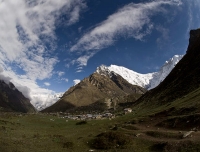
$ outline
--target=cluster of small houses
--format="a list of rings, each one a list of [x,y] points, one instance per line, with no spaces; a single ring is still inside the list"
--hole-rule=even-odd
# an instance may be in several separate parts
[[[70,119],[75,120],[86,120],[97,119],[101,119],[110,118],[108,119],[116,118],[114,117],[116,116],[111,113],[107,113],[103,114],[89,114],[77,115],[73,116],[73,115],[66,116],[64,117]]]
[[[100,119],[111,119],[115,118],[115,115],[109,112],[108,112],[101,114],[89,114],[73,115],[67,114],[67,115],[64,113],[60,112],[59,115],[60,116],[63,118],[65,118],[73,120],[85,120]],[[124,114],[131,113],[132,111],[132,109],[131,108],[127,108],[125,109],[124,110]]]

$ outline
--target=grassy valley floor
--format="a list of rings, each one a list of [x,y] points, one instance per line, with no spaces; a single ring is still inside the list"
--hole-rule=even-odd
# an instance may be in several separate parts
[[[107,119],[101,120],[95,120],[87,121],[87,123],[77,123],[81,121],[68,120],[54,116],[43,114],[27,114],[5,113],[1,113],[0,118],[0,152],[36,152],[34,151],[42,152],[85,152],[89,151],[128,152],[145,152],[180,151],[182,152],[187,151],[200,151],[200,132],[198,132],[198,125],[195,131],[194,125],[192,128],[186,128],[178,129],[174,126],[170,127],[162,124],[168,122],[172,123],[171,117],[154,116],[148,117],[139,117],[133,113],[122,116],[111,120]],[[185,138],[183,138],[184,134],[194,128],[194,130]],[[196,118],[200,118],[199,114]]]
[[[91,120],[85,121],[72,120],[55,115],[51,115],[43,113],[33,114],[24,114],[7,112],[0,112],[0,152],[66,152],[86,152],[90,151],[115,152],[185,152],[196,152],[200,151],[200,132],[198,131],[200,126],[200,115],[199,111],[200,103],[200,87],[187,95],[172,102],[161,105],[144,106],[142,103],[134,107],[133,108],[133,112],[125,115],[119,116],[113,119]]]

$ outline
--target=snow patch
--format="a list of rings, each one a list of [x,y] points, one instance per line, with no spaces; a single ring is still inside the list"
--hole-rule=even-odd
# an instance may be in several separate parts
[[[78,82],[79,84],[81,80],[77,79],[75,79],[74,81],[73,79],[74,85],[74,86],[78,84]]]

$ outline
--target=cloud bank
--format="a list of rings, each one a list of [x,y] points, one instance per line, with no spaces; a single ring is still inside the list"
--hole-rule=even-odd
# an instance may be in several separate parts
[[[57,57],[51,56],[52,51],[56,48],[54,41],[57,39],[54,32],[56,25],[56,21],[62,13],[69,17],[68,24],[72,24],[79,20],[79,14],[84,5],[81,0],[76,1],[70,0],[66,1],[60,0],[41,0],[31,1],[21,0],[19,1],[7,0],[5,1],[1,1],[0,10],[0,16],[1,20],[0,25],[1,32],[0,33],[0,59],[4,64],[5,67],[8,63],[17,64],[25,73],[27,77],[33,80],[39,79],[40,80],[51,77],[54,66],[58,61]]]
[[[155,0],[157,1],[153,1],[146,3],[138,3],[140,4],[131,3],[118,10],[117,12],[111,15],[104,21],[95,26],[96,27],[86,33],[78,40],[76,44],[71,47],[70,51],[73,52],[77,51],[76,52],[80,53],[81,52],[86,54],[78,58],[75,62],[80,66],[86,66],[89,59],[90,58],[97,52],[102,49],[114,44],[119,38],[129,38],[131,37],[137,40],[142,40],[146,35],[150,34],[153,28],[154,28],[154,24],[151,21],[151,17],[157,14],[158,13],[165,13],[166,11],[164,7],[165,6],[178,6],[182,4],[180,0]]]
[[[46,86],[50,86],[51,84],[48,82],[44,82],[45,87]]]
[[[36,0],[32,1],[26,0],[22,0],[18,1],[14,0],[0,0],[0,19],[1,17],[0,26],[1,31],[0,34],[0,58],[1,72],[0,79],[12,81],[15,85],[25,96],[30,98],[33,105],[37,102],[39,102],[39,99],[35,100],[36,101],[32,100],[33,94],[42,93],[44,94],[53,93],[53,91],[42,88],[37,85],[37,80],[43,80],[51,77],[53,73],[54,67],[59,61],[57,57],[52,55],[56,48],[56,42],[57,38],[55,32],[56,26],[61,23],[57,21],[61,16],[65,16],[67,19],[64,24],[69,25],[76,23],[79,19],[81,11],[86,7],[84,0]],[[63,75],[60,72],[59,75]]]
[[[40,87],[36,82],[30,79],[29,79],[25,76],[15,74],[12,70],[8,70],[0,73],[0,79],[5,81],[7,83],[12,82],[19,91],[23,93],[23,95],[31,100],[31,102],[36,108],[41,110],[42,109],[53,104],[54,103],[59,99],[57,96],[63,94],[61,93],[57,93],[51,90]],[[51,83],[47,83],[47,85],[49,84]]]

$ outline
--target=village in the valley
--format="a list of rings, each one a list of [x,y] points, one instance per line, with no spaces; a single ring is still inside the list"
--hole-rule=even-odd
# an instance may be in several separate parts
[[[108,111],[102,113],[88,114],[90,113],[86,114],[74,114],[61,112],[55,113],[48,113],[51,115],[57,116],[61,118],[69,119],[74,120],[92,120],[97,119],[95,120],[106,119],[112,119],[116,117],[116,115]],[[125,108],[123,114],[131,113],[132,111],[132,109],[130,108]],[[54,119],[51,119],[51,121],[54,121]]]

